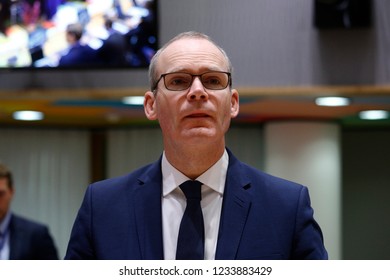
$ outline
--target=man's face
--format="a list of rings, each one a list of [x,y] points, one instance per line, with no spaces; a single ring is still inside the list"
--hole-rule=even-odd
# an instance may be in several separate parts
[[[5,178],[0,178],[0,221],[4,218],[10,207],[11,202],[13,195],[13,190],[10,189],[8,184],[8,180]]]
[[[150,92],[146,94],[146,106],[150,105],[151,111],[145,110],[148,118],[158,120],[164,136],[164,143],[169,145],[170,143],[179,142],[189,145],[220,143],[229,127],[231,118],[237,116],[238,112],[238,94],[236,90],[230,88],[229,86],[221,90],[213,90],[205,89],[200,80],[199,77],[195,77],[192,84],[189,89],[181,91],[171,91],[166,89],[163,79],[158,83],[155,95]],[[160,55],[157,67],[157,71],[159,75],[166,73],[177,72],[183,72],[195,75],[199,75],[209,71],[228,71],[228,66],[224,56],[218,48],[208,41],[204,39],[190,39],[186,38],[175,42],[170,45]]]

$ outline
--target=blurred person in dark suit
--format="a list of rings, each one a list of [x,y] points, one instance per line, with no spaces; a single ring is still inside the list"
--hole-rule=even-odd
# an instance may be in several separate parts
[[[129,31],[126,35],[127,40],[129,48],[129,51],[131,54],[130,64],[134,66],[147,66],[150,62],[157,49],[157,39],[156,37],[157,33],[156,16],[153,12],[156,8],[152,6],[157,4],[152,1],[144,1],[143,8],[147,10],[147,15],[143,16],[140,20],[139,24],[134,28]]]
[[[84,29],[82,25],[77,23],[67,25],[66,34],[66,39],[69,45],[69,48],[65,54],[60,58],[59,62],[59,66],[64,67],[84,67],[98,65],[99,63],[98,54],[96,50],[87,45],[81,43],[81,39],[83,35]]]
[[[10,207],[14,192],[13,180],[11,171],[4,165],[0,163],[0,260],[53,260],[58,259],[58,254],[52,238],[50,234],[47,226],[21,217],[11,212]]]
[[[7,0],[0,0],[0,33],[6,34],[6,31],[10,21],[10,11],[11,3]]]
[[[126,65],[126,59],[127,43],[124,35],[113,29],[113,20],[108,18],[105,21],[105,27],[108,33],[108,37],[103,41],[103,45],[99,50],[99,57],[103,65],[110,66],[122,66]]]

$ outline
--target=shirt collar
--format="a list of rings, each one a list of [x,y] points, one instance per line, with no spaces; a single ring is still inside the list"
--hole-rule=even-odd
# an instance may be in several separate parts
[[[229,157],[226,148],[221,158],[211,167],[207,171],[202,174],[196,179],[220,194],[223,195],[225,185],[227,170],[228,169]],[[163,195],[164,197],[170,193],[182,183],[190,179],[179,171],[169,163],[166,157],[165,152],[163,153],[162,162],[163,188]]]

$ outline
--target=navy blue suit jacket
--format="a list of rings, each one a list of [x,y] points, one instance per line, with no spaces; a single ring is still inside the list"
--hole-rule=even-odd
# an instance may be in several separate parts
[[[323,244],[323,238],[320,228],[314,219],[307,188],[303,186],[263,173],[239,161],[229,151],[229,160],[216,253],[216,259],[327,259],[327,253]],[[163,259],[163,248],[161,212],[162,181],[161,160],[124,176],[95,183],[89,186],[73,227],[65,259]]]
[[[58,259],[58,256],[56,247],[47,227],[47,226],[31,221],[13,214],[10,221],[10,254],[9,258],[12,260],[53,260]]]
[[[98,52],[87,45],[82,45],[78,42],[69,49],[67,53],[60,58],[59,62],[59,66],[64,67],[82,67],[95,66],[100,64],[100,62],[98,56]]]

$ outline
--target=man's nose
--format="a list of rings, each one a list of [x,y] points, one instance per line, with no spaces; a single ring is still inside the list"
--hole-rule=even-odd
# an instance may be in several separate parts
[[[189,91],[187,96],[189,100],[207,100],[208,98],[208,94],[205,89],[201,81],[200,77],[194,77]]]

